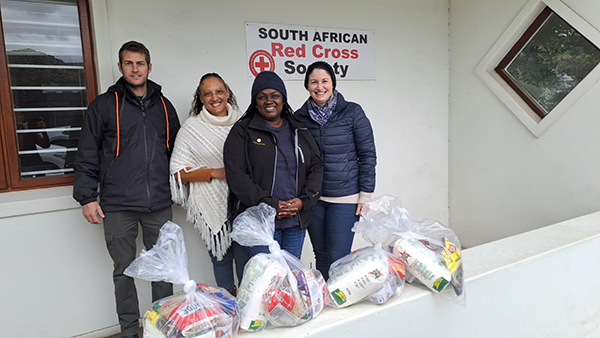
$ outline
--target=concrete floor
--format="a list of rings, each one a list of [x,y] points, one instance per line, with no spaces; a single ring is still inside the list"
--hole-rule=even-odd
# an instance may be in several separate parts
[[[121,338],[121,335],[119,334],[115,334],[117,335],[112,335],[104,338]],[[142,338],[143,336],[143,329],[144,328],[140,327],[139,332],[139,337]]]

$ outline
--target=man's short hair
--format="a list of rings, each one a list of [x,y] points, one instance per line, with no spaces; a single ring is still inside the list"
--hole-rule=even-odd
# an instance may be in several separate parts
[[[123,52],[126,51],[134,52],[143,54],[145,55],[146,63],[150,65],[150,55],[149,51],[142,43],[135,41],[129,41],[122,45],[120,49],[119,50],[119,64],[122,64],[123,58]]]

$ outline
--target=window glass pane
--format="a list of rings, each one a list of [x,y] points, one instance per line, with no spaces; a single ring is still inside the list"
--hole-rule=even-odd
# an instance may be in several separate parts
[[[544,109],[546,114],[552,111],[557,104],[576,87],[600,61],[600,51],[590,42],[558,16],[552,13],[510,64],[506,69],[519,85],[531,95]]]
[[[72,168],[83,117],[87,104],[82,48],[77,5],[75,0],[67,1],[16,1],[0,0],[6,50],[17,133],[20,164],[22,178],[61,175],[72,172]]]
[[[75,0],[67,1],[12,1],[2,0],[2,15],[6,47],[7,51],[13,51],[50,64],[75,64],[82,65],[83,61],[77,5]],[[9,52],[9,63],[13,63],[11,59]]]

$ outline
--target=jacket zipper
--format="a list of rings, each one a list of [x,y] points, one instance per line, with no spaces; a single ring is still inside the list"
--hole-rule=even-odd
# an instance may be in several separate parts
[[[295,181],[296,185],[296,195],[298,195],[299,186],[298,181],[299,172],[300,160],[300,154],[298,140],[298,131],[296,128],[294,135],[295,150],[296,160],[297,164]],[[302,162],[304,162],[303,159]]]
[[[295,129],[295,135],[294,139],[296,152],[296,159],[297,163],[296,174],[295,181],[296,179],[296,196],[300,195],[299,194],[299,178],[300,158],[302,158],[302,163],[304,163],[304,158],[303,153],[300,147],[298,139],[298,129]],[[298,219],[300,228],[303,229],[303,225],[301,215],[299,210],[297,214],[298,215]]]
[[[324,131],[323,125],[320,125],[320,149],[321,155],[324,159],[325,152],[324,154],[324,148],[323,135]]]
[[[271,196],[273,196],[274,190],[275,182],[277,167],[278,147],[278,145],[276,137],[274,134],[270,133],[273,139],[275,147],[275,151],[274,168],[272,180]]]
[[[142,111],[143,123],[145,155],[145,161],[146,177],[145,181],[146,185],[147,198],[148,204],[148,210],[150,213],[151,209],[150,207],[151,205],[151,200],[149,184],[149,168],[148,149],[147,134],[146,117],[145,106],[143,100],[144,99],[140,99],[140,106]]]

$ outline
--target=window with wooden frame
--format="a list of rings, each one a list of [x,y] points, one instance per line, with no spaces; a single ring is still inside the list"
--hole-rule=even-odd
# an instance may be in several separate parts
[[[0,192],[65,185],[72,184],[74,159],[84,114],[88,104],[97,94],[94,70],[88,4],[87,0],[0,0],[0,109]]]
[[[548,115],[600,62],[600,49],[553,11],[550,7],[546,7],[501,61],[495,70],[537,115],[542,119]]]

